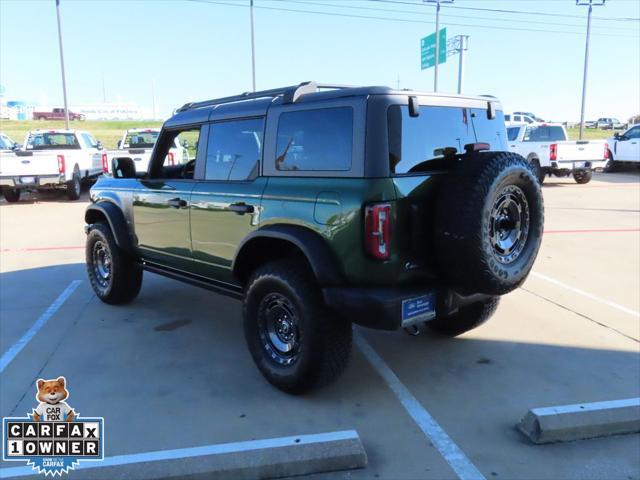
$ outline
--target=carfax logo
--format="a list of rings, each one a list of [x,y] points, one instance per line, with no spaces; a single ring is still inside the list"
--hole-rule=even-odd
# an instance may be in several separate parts
[[[65,401],[69,396],[64,376],[51,380],[38,379],[36,398],[39,403],[32,413],[25,417],[3,418],[3,461],[25,461],[39,473],[54,476],[69,472],[82,461],[90,460],[95,461],[104,459],[104,418],[85,418],[78,416],[72,407]]]

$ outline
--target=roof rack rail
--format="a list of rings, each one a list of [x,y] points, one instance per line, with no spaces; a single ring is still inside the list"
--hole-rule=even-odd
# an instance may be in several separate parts
[[[175,113],[187,111],[192,109],[229,103],[245,100],[282,96],[284,103],[294,103],[303,95],[309,93],[314,93],[321,89],[336,89],[353,88],[353,86],[332,84],[324,84],[308,81],[292,86],[253,92],[247,92],[237,95],[197,102],[190,102],[177,109]]]

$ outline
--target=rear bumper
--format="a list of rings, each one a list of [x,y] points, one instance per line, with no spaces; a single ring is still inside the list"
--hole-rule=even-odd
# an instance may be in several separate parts
[[[61,187],[65,185],[64,177],[60,175],[34,175],[32,176],[0,176],[0,187],[6,187],[22,189],[29,188],[46,187]]]
[[[481,294],[462,295],[452,290],[422,285],[424,286],[398,287],[327,287],[322,289],[324,301],[331,308],[344,318],[354,323],[371,328],[385,330],[395,330],[437,317],[449,315],[456,312],[461,306],[490,298],[490,296]],[[403,305],[424,297],[430,297],[434,299],[434,314],[408,318],[403,314]]]
[[[551,161],[551,170],[592,170],[596,168],[602,168],[607,163],[604,159],[600,161],[575,161],[571,160]]]

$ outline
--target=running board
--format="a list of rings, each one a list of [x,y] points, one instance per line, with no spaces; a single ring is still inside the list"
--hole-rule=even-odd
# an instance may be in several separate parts
[[[215,292],[227,296],[238,299],[242,299],[245,295],[241,287],[209,279],[178,270],[143,261],[142,266],[144,270],[163,276]]]

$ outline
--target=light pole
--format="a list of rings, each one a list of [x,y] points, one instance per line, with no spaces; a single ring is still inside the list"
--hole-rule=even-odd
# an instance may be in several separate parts
[[[603,6],[606,0],[576,0],[576,6],[588,6],[587,25],[585,55],[584,63],[583,80],[580,121],[579,134],[579,139],[582,140],[583,136],[585,107],[587,80],[588,64],[591,21],[591,15],[593,6]]]
[[[65,118],[65,127],[68,131],[69,127],[69,113],[67,99],[66,84],[64,63],[62,34],[61,27],[60,12],[59,10],[60,0],[56,0],[56,9],[59,41],[60,59],[62,79],[63,93],[64,104]]]
[[[436,3],[436,21],[435,32],[436,38],[435,49],[434,82],[434,92],[438,92],[438,81],[439,47],[439,19],[440,9],[441,3],[448,3],[450,4],[454,2],[454,0],[422,0],[431,3]]]
[[[254,0],[250,0],[250,13],[251,35],[251,49],[252,71],[252,84],[253,92],[257,91],[256,90],[256,86],[255,63],[255,53],[254,18]]]

